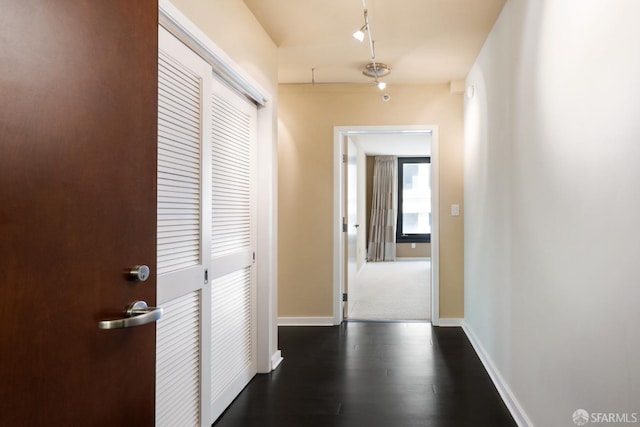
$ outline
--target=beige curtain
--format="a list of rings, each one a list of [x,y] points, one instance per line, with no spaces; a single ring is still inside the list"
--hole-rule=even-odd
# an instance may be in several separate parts
[[[397,206],[397,156],[375,156],[373,190],[368,250],[367,259],[374,262],[385,261],[396,261],[396,232]]]

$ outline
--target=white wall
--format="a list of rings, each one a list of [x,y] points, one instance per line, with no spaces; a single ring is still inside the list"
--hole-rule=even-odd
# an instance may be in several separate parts
[[[640,2],[636,0],[509,0],[466,81],[475,87],[475,97],[465,100],[465,322],[534,426],[572,426],[573,411],[640,413]]]

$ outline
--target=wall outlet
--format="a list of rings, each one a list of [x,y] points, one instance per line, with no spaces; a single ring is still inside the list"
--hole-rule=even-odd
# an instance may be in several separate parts
[[[411,243],[411,248],[414,249],[416,248],[416,244],[415,243]]]
[[[460,206],[457,204],[452,204],[451,207],[451,215],[454,216],[459,216],[460,214]]]

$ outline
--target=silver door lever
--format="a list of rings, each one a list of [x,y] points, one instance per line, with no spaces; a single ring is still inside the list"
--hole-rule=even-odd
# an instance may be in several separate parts
[[[114,329],[135,327],[155,322],[161,318],[163,314],[163,308],[159,307],[149,307],[145,301],[136,301],[128,307],[125,318],[110,320],[100,321],[98,325],[99,329]]]

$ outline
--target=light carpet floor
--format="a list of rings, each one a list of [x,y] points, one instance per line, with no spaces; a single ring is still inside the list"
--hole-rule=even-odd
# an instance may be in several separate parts
[[[358,273],[355,284],[350,284],[348,292],[349,298],[348,319],[353,320],[431,320],[431,306],[430,273],[431,265],[430,260],[402,260],[393,262],[386,262],[366,263]]]

